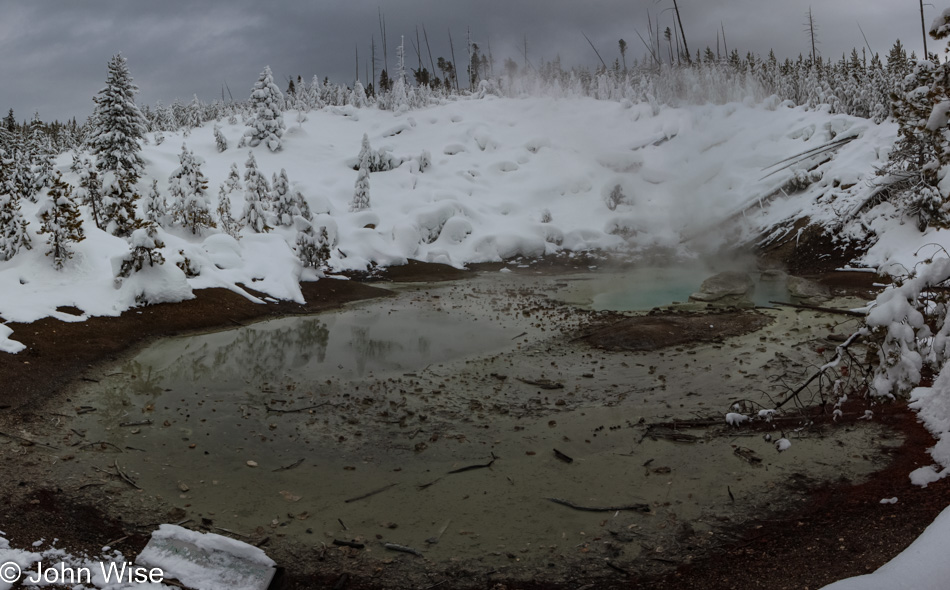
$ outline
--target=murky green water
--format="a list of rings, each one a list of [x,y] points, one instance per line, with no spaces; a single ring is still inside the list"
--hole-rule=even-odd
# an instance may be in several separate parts
[[[691,294],[699,291],[703,281],[719,271],[706,266],[696,266],[676,264],[664,267],[637,268],[618,273],[606,273],[592,276],[563,278],[564,288],[557,296],[563,300],[595,310],[626,311],[640,311],[668,305],[673,302],[686,303]],[[751,272],[756,287],[750,299],[756,306],[772,307],[771,300],[786,301],[790,297],[783,281],[760,281],[758,272]]]
[[[571,283],[618,282],[618,277],[549,277],[525,275],[489,276],[459,284],[410,288],[391,299],[366,302],[339,312],[271,321],[217,333],[160,341],[106,371],[98,382],[73,393],[69,404],[94,408],[69,422],[83,437],[65,433],[74,443],[107,442],[82,448],[70,465],[80,486],[117,461],[151,499],[181,508],[196,521],[247,535],[271,534],[310,546],[335,539],[363,539],[376,554],[386,553],[377,540],[412,546],[433,559],[465,558],[482,562],[486,567],[577,558],[587,550],[625,560],[672,551],[673,546],[703,543],[724,522],[744,519],[766,506],[789,505],[799,498],[784,487],[801,476],[825,481],[867,474],[881,464],[880,444],[898,444],[879,428],[816,430],[794,424],[773,430],[793,440],[793,449],[780,454],[759,433],[711,434],[700,428],[691,444],[650,439],[642,423],[721,414],[735,401],[778,394],[775,377],[816,362],[811,348],[796,349],[794,343],[820,324],[813,316],[778,310],[769,328],[722,344],[649,353],[605,353],[563,337],[584,325],[589,316],[555,300]],[[651,512],[582,512],[549,501],[552,496],[590,507],[648,503]],[[736,447],[749,448],[762,460],[754,466],[735,454]],[[460,467],[489,463],[489,467],[449,474]],[[571,464],[556,458],[555,448],[574,459]]]

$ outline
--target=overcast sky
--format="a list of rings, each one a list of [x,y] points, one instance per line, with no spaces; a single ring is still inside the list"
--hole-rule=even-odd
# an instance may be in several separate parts
[[[645,53],[636,31],[647,37],[647,12],[664,27],[672,25],[672,0],[275,0],[264,3],[258,0],[0,0],[0,110],[14,109],[18,120],[29,119],[36,110],[44,120],[87,117],[92,109],[91,97],[102,87],[109,57],[121,51],[140,90],[138,104],[190,100],[194,93],[207,102],[221,97],[222,84],[227,83],[236,98],[245,98],[264,65],[270,65],[282,90],[291,74],[309,80],[314,74],[351,85],[354,77],[355,48],[358,44],[361,78],[373,34],[379,47],[378,9],[385,14],[391,69],[401,34],[405,35],[410,67],[416,68],[415,25],[425,25],[433,58],[451,59],[447,35],[451,29],[457,59],[465,52],[466,27],[483,50],[489,43],[497,65],[510,56],[521,64],[523,40],[527,37],[528,57],[534,63],[560,55],[563,66],[592,65],[598,61],[580,32],[585,31],[608,62],[619,56],[618,39],[628,41],[628,59]],[[765,55],[772,48],[781,60],[811,50],[803,25],[809,0],[678,0],[690,51],[714,45],[721,21],[729,47]],[[913,0],[828,0],[810,3],[818,27],[819,53],[834,60],[853,47],[864,47],[859,22],[872,49],[884,56],[896,38],[920,54],[922,45],[918,2]],[[927,26],[943,6],[925,6]],[[944,48],[931,40],[930,51]]]

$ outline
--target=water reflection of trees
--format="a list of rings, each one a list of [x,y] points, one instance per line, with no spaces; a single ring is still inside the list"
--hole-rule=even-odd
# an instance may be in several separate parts
[[[366,372],[367,361],[372,360],[377,366],[388,368],[398,368],[398,362],[387,362],[387,357],[395,350],[403,349],[398,343],[390,340],[385,340],[370,338],[369,327],[363,326],[352,326],[349,347],[353,352],[357,374],[362,377]]]
[[[288,369],[297,366],[305,366],[314,359],[318,362],[325,361],[330,332],[325,323],[317,319],[300,319],[285,327],[263,326],[259,327],[251,326],[235,331],[232,339],[224,345],[206,341],[214,337],[202,336],[195,339],[207,339],[195,348],[179,356],[165,369],[161,371],[162,377],[169,382],[185,382],[189,383],[217,381],[228,382],[236,380],[275,381],[285,376]]]

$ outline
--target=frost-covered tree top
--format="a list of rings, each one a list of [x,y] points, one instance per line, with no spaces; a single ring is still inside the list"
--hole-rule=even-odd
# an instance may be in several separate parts
[[[110,59],[106,85],[93,99],[96,105],[89,142],[92,151],[97,157],[96,163],[98,170],[114,172],[134,184],[144,173],[144,162],[139,154],[141,150],[141,142],[147,129],[146,120],[134,101],[134,94],[138,92],[127,67],[125,58],[119,54]]]
[[[245,133],[249,147],[255,147],[263,142],[272,151],[277,151],[281,149],[281,140],[285,127],[282,113],[285,102],[283,95],[274,81],[269,65],[264,70],[253,87],[249,101],[252,114],[247,123],[248,129]]]

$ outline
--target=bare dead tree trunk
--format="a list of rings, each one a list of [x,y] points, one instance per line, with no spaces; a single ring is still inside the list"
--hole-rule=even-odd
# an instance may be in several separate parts
[[[812,53],[812,63],[816,64],[817,55],[816,50],[815,29],[815,25],[812,12],[811,7],[809,7],[807,15],[807,27],[810,37],[811,41]]]
[[[433,77],[435,74],[435,66],[432,58],[431,49],[428,41],[427,34],[424,24],[423,25],[423,33],[427,48],[430,64],[430,68]]]
[[[682,37],[684,49],[686,54],[687,59],[687,63],[691,63],[691,57],[689,52],[688,45],[682,23],[679,9],[678,8],[677,0],[673,0],[676,16],[679,26],[679,31]]]
[[[928,58],[927,47],[927,34],[924,17],[924,10],[923,0],[920,0],[921,23],[922,29],[923,42],[924,54],[924,58],[927,59]]]
[[[461,94],[460,93],[458,78],[458,65],[455,57],[454,50],[454,43],[453,43],[450,29],[449,28],[448,33],[453,64],[453,76],[455,80],[455,83],[457,94]]]

